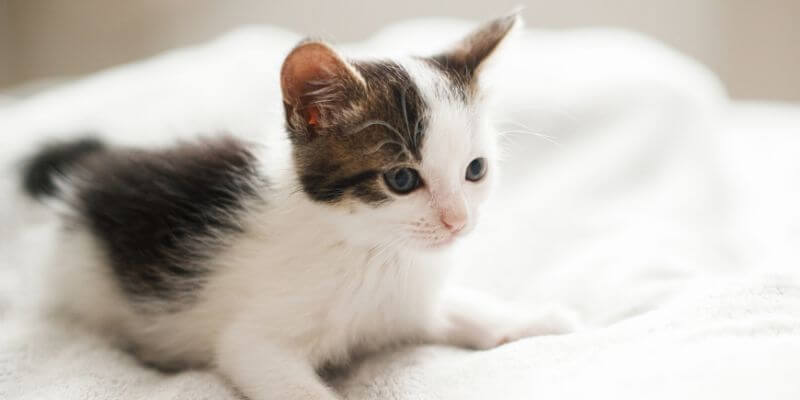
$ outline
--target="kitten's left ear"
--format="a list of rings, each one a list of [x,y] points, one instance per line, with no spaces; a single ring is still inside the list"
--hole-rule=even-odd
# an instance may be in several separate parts
[[[323,42],[308,40],[302,42],[288,54],[281,69],[281,85],[288,128],[295,139],[311,140],[318,135],[325,134],[327,129],[337,124],[337,116],[350,105],[359,100],[365,86],[364,80],[354,67],[329,46]]]
[[[522,21],[517,12],[513,14],[493,20],[480,26],[445,52],[431,57],[440,67],[458,76],[466,82],[471,82],[477,75],[481,66],[494,54],[511,32],[522,26]]]

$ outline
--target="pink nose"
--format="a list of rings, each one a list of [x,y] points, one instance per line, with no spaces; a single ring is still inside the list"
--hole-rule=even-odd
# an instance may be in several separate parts
[[[448,211],[443,211],[441,214],[440,219],[443,225],[454,234],[462,230],[465,226],[467,221],[467,217],[465,213]]]

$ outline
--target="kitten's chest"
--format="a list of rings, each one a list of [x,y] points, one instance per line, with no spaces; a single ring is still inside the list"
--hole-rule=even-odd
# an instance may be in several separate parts
[[[316,317],[311,324],[314,333],[311,340],[304,344],[313,359],[336,363],[345,362],[353,351],[372,351],[396,342],[415,340],[430,322],[444,276],[444,269],[437,269],[427,261],[398,259],[378,263],[368,262],[362,265],[356,265],[354,269],[362,268],[361,273],[344,274],[333,280],[338,284],[329,286],[324,298],[317,304]]]
[[[231,283],[240,287],[235,292],[243,294],[237,300],[246,303],[236,307],[259,316],[261,325],[267,334],[292,343],[314,360],[335,363],[345,361],[353,350],[373,350],[392,342],[412,340],[428,322],[447,271],[447,261],[442,257],[405,255],[398,253],[378,253],[348,246],[342,241],[320,239],[312,246],[303,246],[297,242],[303,239],[287,235],[251,253],[247,265]]]

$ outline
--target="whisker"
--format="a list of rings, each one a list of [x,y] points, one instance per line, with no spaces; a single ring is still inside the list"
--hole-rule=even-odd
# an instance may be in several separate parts
[[[513,130],[509,130],[507,131],[503,131],[499,133],[500,136],[515,135],[532,136],[546,140],[555,144],[558,144],[555,138],[545,134],[541,134],[536,132],[525,131]]]
[[[373,154],[379,151],[385,146],[391,144],[399,146],[401,148],[403,148],[402,144],[396,141],[388,139],[387,139],[378,143],[373,149],[366,152],[365,154]]]
[[[404,86],[401,95],[401,104],[403,113],[404,121],[406,128],[407,133],[412,141],[413,137],[408,119],[407,106],[406,93],[408,89],[408,86]]]
[[[401,159],[404,155],[407,159],[412,159],[407,149],[403,148],[402,152],[398,152],[395,156],[393,160],[393,163],[399,163],[403,160]]]
[[[422,115],[419,115],[415,123],[415,127],[413,136],[412,137],[414,148],[418,148],[419,140],[422,134],[421,130],[421,126],[422,120],[423,119]]]
[[[509,130],[499,131],[499,135],[512,134],[520,134],[534,136],[538,137],[552,141],[556,141],[556,138],[550,135],[533,131],[523,130],[518,130],[513,129]]]
[[[354,134],[358,133],[371,126],[377,125],[382,126],[388,129],[397,135],[399,139],[403,139],[402,133],[390,124],[382,120],[375,119],[366,121],[360,125],[348,132],[347,131],[347,135]]]
[[[527,131],[529,132],[533,132],[535,131],[528,126],[518,121],[510,120],[496,120],[494,121],[500,125],[512,125],[521,130]],[[549,135],[545,135],[550,137],[552,138],[553,137]],[[540,135],[544,135],[546,134],[542,134]]]

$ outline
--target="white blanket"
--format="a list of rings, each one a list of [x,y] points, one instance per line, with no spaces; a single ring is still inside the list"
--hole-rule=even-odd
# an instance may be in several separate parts
[[[330,382],[348,399],[529,399],[644,398],[799,399],[800,395],[800,189],[800,108],[788,105],[730,104],[713,75],[692,61],[648,39],[624,32],[597,29],[568,32],[525,31],[505,61],[497,63],[486,81],[496,94],[496,114],[506,151],[503,183],[479,230],[463,246],[464,259],[454,281],[498,296],[533,311],[552,304],[573,308],[587,326],[576,334],[525,339],[484,353],[430,346],[387,351],[356,363]],[[53,266],[42,265],[41,256],[51,244],[56,224],[51,214],[21,197],[16,179],[19,160],[45,138],[97,132],[115,143],[146,145],[170,143],[176,138],[224,131],[250,137],[280,133],[281,113],[277,76],[281,58],[299,37],[274,28],[247,28],[200,47],[174,51],[145,62],[117,68],[0,109],[0,399],[234,399],[238,396],[217,376],[200,370],[167,375],[140,366],[133,358],[76,325],[37,313],[38,278]],[[471,24],[456,21],[426,20],[392,26],[368,42],[346,47],[349,54],[429,53],[462,34]]]

